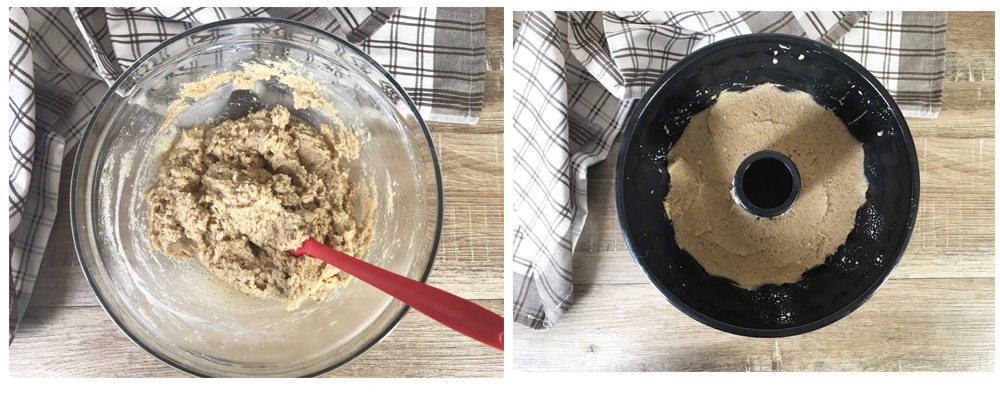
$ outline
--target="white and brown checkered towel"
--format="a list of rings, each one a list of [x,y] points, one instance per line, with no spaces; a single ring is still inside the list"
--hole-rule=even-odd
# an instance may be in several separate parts
[[[514,131],[508,137],[512,153],[510,209],[513,215],[511,259],[504,264],[513,271],[514,316],[517,323],[537,329],[550,328],[571,305],[573,293],[572,254],[587,215],[587,167],[605,159],[634,102],[672,65],[697,48],[721,39],[749,33],[776,32],[804,36],[824,42],[854,58],[883,83],[907,117],[935,117],[940,110],[944,68],[946,13],[940,12],[515,12],[511,81],[515,102],[506,118],[512,118]]]
[[[25,312],[56,214],[60,172],[65,154],[74,147],[84,130],[94,109],[109,87],[134,61],[167,39],[200,24],[241,17],[271,17],[298,21],[328,31],[353,43],[386,68],[414,100],[425,120],[475,124],[481,111],[485,68],[485,9],[477,8],[98,8],[10,8],[9,144],[11,165],[10,180],[10,277],[9,338],[12,342],[17,323]]]

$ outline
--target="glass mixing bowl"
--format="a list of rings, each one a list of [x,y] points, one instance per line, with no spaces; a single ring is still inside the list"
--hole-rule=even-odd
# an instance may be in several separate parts
[[[94,113],[79,148],[73,172],[71,215],[76,251],[92,288],[109,315],[129,338],[156,357],[188,374],[210,376],[306,376],[322,374],[357,357],[388,335],[409,308],[367,284],[354,280],[346,287],[333,290],[324,301],[306,300],[298,310],[286,311],[285,303],[249,297],[230,287],[192,260],[176,261],[151,247],[148,235],[147,206],[140,194],[153,183],[158,160],[179,129],[282,104],[295,116],[313,125],[330,122],[329,114],[316,107],[293,111],[291,88],[274,79],[257,81],[251,90],[238,90],[229,83],[174,115],[169,106],[180,99],[180,86],[213,73],[238,70],[241,64],[293,60],[299,65],[295,74],[320,83],[318,94],[337,109],[340,118],[361,135],[361,157],[348,163],[352,179],[363,179],[377,200],[372,241],[364,260],[410,278],[426,281],[440,240],[443,204],[440,171],[430,134],[411,99],[380,65],[352,45],[325,32],[291,21],[258,18],[226,21],[202,26],[173,37],[137,61],[116,81]]]

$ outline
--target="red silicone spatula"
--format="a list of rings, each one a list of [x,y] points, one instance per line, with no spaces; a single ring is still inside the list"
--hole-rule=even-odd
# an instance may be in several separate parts
[[[307,255],[322,260],[371,285],[458,332],[502,351],[503,345],[504,322],[502,317],[477,304],[426,284],[378,267],[338,251],[310,238],[304,242],[300,248],[290,251],[295,256]]]

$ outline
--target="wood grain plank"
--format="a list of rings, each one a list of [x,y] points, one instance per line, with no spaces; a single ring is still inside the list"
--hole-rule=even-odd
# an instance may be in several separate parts
[[[459,334],[415,311],[410,311],[395,331],[373,349],[353,362],[327,376],[335,377],[502,377],[504,372],[503,353]],[[502,315],[504,301],[500,300],[476,301],[488,309]]]
[[[36,307],[24,319],[19,329],[19,335],[10,346],[9,366],[11,377],[181,377],[188,376],[153,357],[131,342],[115,325],[101,307],[62,307],[52,308]],[[324,376],[333,377],[498,377],[503,373],[502,353],[458,334],[415,311],[411,310],[392,333],[362,356]],[[492,311],[502,313],[503,303],[498,300],[478,302]]]
[[[164,364],[131,342],[114,324],[102,308],[98,307],[32,307],[24,317],[18,329],[18,334],[10,345],[9,367],[11,377],[181,377],[187,375]]]
[[[945,55],[945,81],[951,83],[959,84],[964,83],[979,83],[993,81],[995,80],[994,60],[995,55],[993,49],[987,50],[948,51]],[[961,100],[959,96],[952,95],[952,100]],[[984,100],[993,101],[993,99],[984,97]]]
[[[995,13],[991,12],[948,12],[948,22],[946,36],[946,47],[949,51],[954,50],[995,50],[995,38],[993,34],[995,27]]]
[[[444,225],[441,238],[441,243],[430,282],[448,291],[452,291],[461,296],[477,299],[503,299],[503,247],[502,240],[503,218],[502,134],[480,135],[465,135],[460,133],[440,134],[439,145],[442,166],[449,166],[442,173],[444,185]]]
[[[917,119],[913,118],[907,119],[907,123],[910,128],[912,136],[916,142],[921,139],[946,138],[980,139],[987,138],[994,138],[994,113],[982,111],[968,111],[942,110],[937,119]]]
[[[712,329],[688,317],[672,306],[650,285],[586,285],[576,289],[578,302],[553,329],[538,332],[517,325],[513,334],[513,369],[517,371],[797,371],[986,371],[994,368],[994,278],[969,279],[919,279],[899,280],[886,284],[863,306],[840,321],[811,333],[777,340],[741,337]]]

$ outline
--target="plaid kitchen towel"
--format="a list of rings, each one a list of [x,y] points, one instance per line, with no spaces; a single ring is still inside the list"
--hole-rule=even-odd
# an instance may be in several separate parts
[[[294,20],[320,28],[352,42],[386,68],[407,91],[426,120],[470,124],[476,124],[482,107],[485,66],[485,8],[44,8],[11,8],[9,38],[9,146],[11,163],[9,204],[10,238],[9,341],[13,340],[16,325],[26,310],[56,212],[60,173],[65,154],[78,142],[96,106],[110,85],[136,60],[170,37],[200,24],[240,17],[270,17]]]
[[[587,214],[586,168],[605,159],[634,102],[672,65],[691,52],[717,40],[749,33],[776,32],[804,36],[826,43],[856,59],[883,83],[907,117],[936,117],[940,110],[944,69],[946,13],[939,12],[515,12],[511,85],[515,102],[509,115],[514,131],[510,136],[512,203],[508,205],[513,215],[511,259],[504,264],[513,272],[514,317],[518,323],[536,329],[550,328],[571,305],[573,293],[572,254]]]

